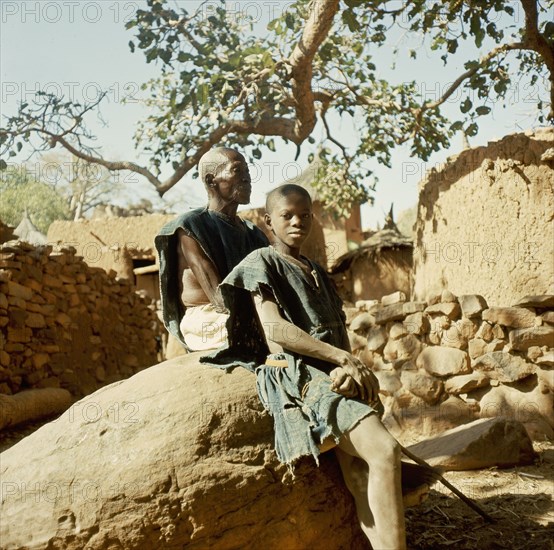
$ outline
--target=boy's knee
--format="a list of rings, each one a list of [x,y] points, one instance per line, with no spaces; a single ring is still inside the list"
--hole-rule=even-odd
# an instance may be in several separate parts
[[[384,444],[384,448],[383,453],[388,459],[400,459],[401,449],[400,445],[396,439],[389,435],[388,441]]]
[[[400,444],[391,436],[383,439],[380,446],[375,451],[373,461],[373,466],[388,468],[397,467],[400,461],[401,451]]]

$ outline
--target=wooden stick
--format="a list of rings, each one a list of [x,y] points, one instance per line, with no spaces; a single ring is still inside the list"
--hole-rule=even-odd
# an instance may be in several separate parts
[[[418,457],[401,445],[401,452],[418,464],[433,471],[439,481],[449,489],[471,508],[485,519],[485,521],[492,523],[495,520],[490,516],[472,500],[455,487],[442,476],[437,469],[434,468],[422,459]]]

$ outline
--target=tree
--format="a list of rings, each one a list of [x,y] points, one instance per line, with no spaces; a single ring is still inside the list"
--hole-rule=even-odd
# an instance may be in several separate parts
[[[41,157],[40,162],[35,165],[11,164],[4,170],[0,172],[0,189],[2,196],[0,203],[0,219],[11,225],[17,225],[21,220],[26,209],[36,225],[44,234],[53,220],[81,220],[96,207],[105,204],[109,196],[122,186],[110,174],[107,169],[99,165],[91,164],[68,154],[49,153]]]
[[[229,17],[224,2],[204,2],[196,12],[173,8],[169,0],[148,0],[148,9],[139,9],[127,27],[136,31],[129,48],[143,50],[147,61],[160,63],[161,76],[145,84],[153,114],[141,123],[135,137],[136,146],[150,152],[150,168],[129,161],[107,161],[90,144],[91,135],[84,123],[85,116],[97,107],[103,96],[91,104],[80,105],[41,92],[33,103],[24,103],[0,133],[0,144],[13,155],[22,147],[21,140],[34,143],[38,150],[59,145],[78,157],[113,170],[130,170],[144,176],[161,196],[197,165],[199,158],[214,144],[232,143],[246,149],[254,159],[260,158],[265,147],[275,150],[275,137],[296,144],[298,149],[308,141],[320,160],[317,183],[321,196],[344,213],[352,201],[369,199],[367,160],[370,156],[389,166],[393,147],[409,142],[412,154],[426,160],[431,153],[447,146],[457,130],[474,137],[478,131],[478,118],[489,114],[491,101],[506,100],[511,84],[525,76],[533,83],[542,80],[549,85],[548,97],[537,98],[537,121],[554,121],[554,24],[549,18],[554,0],[519,0],[519,4],[505,0],[449,0],[445,2],[382,0],[298,0],[284,13],[270,22],[265,36],[254,33],[249,17]],[[392,83],[378,77],[377,60],[379,48],[387,47],[387,37],[400,26],[430,44],[446,65],[460,46],[470,41],[482,50],[485,43],[492,43],[491,49],[465,62],[465,69],[440,97],[428,102],[420,97],[416,82]],[[331,121],[344,116],[352,117],[358,125],[359,139],[354,147],[346,147],[333,133]],[[466,91],[458,120],[448,120],[440,108],[459,89]],[[317,146],[313,136],[317,123],[324,129],[325,137]],[[159,178],[163,167],[170,164],[173,172],[165,179]],[[525,16],[520,21],[513,6],[517,6]]]
[[[106,168],[100,165],[87,162],[79,158],[66,153],[58,154],[50,152],[42,156],[40,168],[43,179],[61,195],[66,203],[67,213],[67,218],[75,221],[83,218],[92,211],[95,207],[106,204],[111,196],[122,187],[117,178],[113,177]]]
[[[0,172],[0,194],[2,198],[0,202],[0,220],[12,226],[16,227],[21,221],[26,210],[32,221],[41,232],[46,233],[50,224],[55,220],[62,219],[67,219],[68,213],[66,203],[53,187],[36,179],[34,175],[24,166],[12,165]]]

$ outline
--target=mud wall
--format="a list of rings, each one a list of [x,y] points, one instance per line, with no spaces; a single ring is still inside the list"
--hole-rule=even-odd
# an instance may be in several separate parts
[[[490,305],[510,305],[523,295],[553,293],[554,268],[554,129],[543,129],[533,132],[511,135],[482,147],[466,150],[439,168],[431,170],[421,182],[415,236],[414,265],[414,297],[418,300],[425,299],[428,294],[447,288],[456,294],[478,293],[484,296]]]

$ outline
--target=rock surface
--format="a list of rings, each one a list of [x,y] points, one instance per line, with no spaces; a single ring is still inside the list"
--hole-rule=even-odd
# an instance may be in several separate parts
[[[105,385],[125,378],[161,360],[158,347],[165,330],[155,311],[155,303],[126,279],[116,278],[115,271],[106,272],[99,268],[96,257],[89,266],[65,240],[55,252],[51,245],[37,246],[21,241],[0,244],[0,394],[15,394],[28,389],[62,388],[69,391],[75,398],[87,395]],[[102,257],[114,258],[107,246]],[[118,252],[116,256],[123,258],[124,254]]]
[[[463,315],[468,318],[479,316],[482,311],[488,307],[486,301],[482,296],[474,294],[467,294],[459,296],[459,301],[462,311]]]
[[[61,548],[70,549],[125,548],[203,549],[260,548],[291,548],[330,547],[367,548],[356,522],[355,510],[332,454],[322,456],[318,469],[311,460],[302,461],[296,469],[296,479],[276,460],[272,447],[272,419],[262,411],[255,390],[255,377],[241,368],[229,374],[197,363],[198,354],[191,354],[151,367],[122,382],[111,384],[75,404],[57,420],[46,425],[1,455],[2,513],[0,536],[3,548]]]
[[[529,363],[521,357],[511,355],[501,351],[497,351],[488,353],[475,359],[473,367],[477,370],[485,372],[488,377],[499,381],[503,383],[511,383],[524,378],[534,373],[536,368],[533,364]]]
[[[0,394],[0,429],[54,415],[60,414],[69,408],[73,401],[70,393],[66,390],[58,388],[46,388],[42,389],[35,389],[23,391],[13,395],[8,395]]]
[[[404,292],[400,291],[395,291],[397,292],[392,293],[381,298],[381,305],[385,306],[405,302],[406,302],[406,296]]]
[[[492,387],[483,396],[480,401],[480,411],[481,417],[502,417],[514,419],[524,424],[530,436],[537,439],[554,438],[554,421],[553,394],[546,377],[533,375],[517,383],[514,387],[503,385]]]
[[[383,357],[388,361],[393,362],[398,361],[400,364],[417,355],[421,349],[421,345],[418,339],[413,334],[409,334],[397,340],[389,339],[383,351]]]
[[[534,324],[535,314],[531,311],[527,309],[519,307],[492,307],[483,311],[482,318],[490,323],[494,323],[508,327],[515,328],[526,328],[533,327]]]
[[[412,334],[421,335],[428,333],[430,329],[430,323],[428,317],[421,312],[417,312],[406,316],[403,323],[407,331]]]
[[[376,312],[375,316],[375,320],[376,324],[380,325],[389,322],[403,319],[407,315],[404,311],[404,303],[398,303],[384,306]]]
[[[452,320],[459,316],[461,310],[459,304],[455,302],[444,302],[428,306],[425,310],[426,313],[431,314],[440,314],[445,316]]]
[[[468,470],[495,466],[507,467],[532,463],[534,454],[532,443],[523,426],[520,422],[499,418],[501,419],[481,419],[445,432],[432,439],[423,441],[407,448],[433,466],[437,466],[447,470]]]
[[[445,383],[445,389],[448,393],[457,395],[463,393],[467,393],[481,387],[489,385],[489,379],[485,374],[478,372],[474,372],[466,375],[455,376],[449,379]]]
[[[382,350],[385,345],[387,341],[387,335],[384,329],[380,327],[374,327],[369,330],[367,338],[368,342],[367,346],[368,350],[373,351],[378,351]]]
[[[554,308],[554,295],[540,295],[536,296],[526,296],[517,302],[514,306],[523,307],[548,308]]]
[[[524,351],[528,350],[531,346],[543,346],[554,347],[554,327],[536,327],[525,329],[514,330],[510,332],[509,339],[512,349]]]
[[[434,377],[430,376],[424,371],[412,371],[404,370],[401,376],[402,385],[409,391],[429,404],[433,405],[438,402],[443,388],[443,382]]]
[[[351,331],[366,331],[374,325],[375,321],[374,316],[367,312],[362,312],[353,319],[349,327]]]
[[[446,347],[437,346],[435,347],[428,347],[423,350],[417,358],[417,366],[424,369],[431,374],[438,376],[447,376],[470,373],[471,369],[469,363],[469,358],[468,354],[458,349]]]

